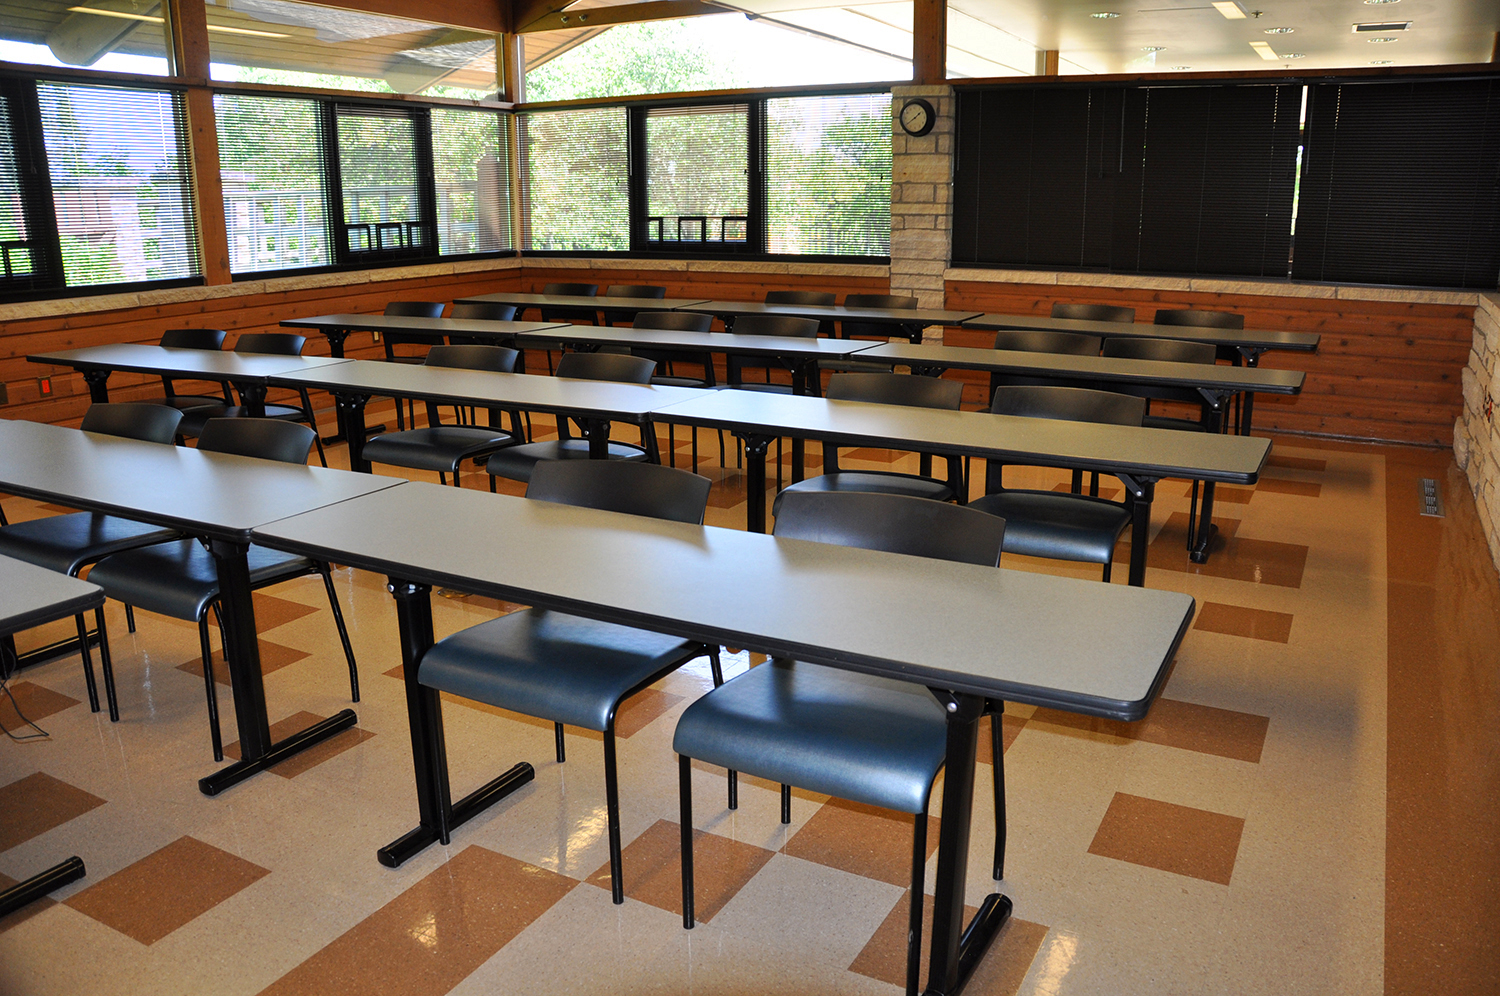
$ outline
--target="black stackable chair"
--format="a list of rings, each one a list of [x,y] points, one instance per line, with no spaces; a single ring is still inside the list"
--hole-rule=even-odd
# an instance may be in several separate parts
[[[770,291],[765,294],[764,303],[772,305],[797,305],[834,306],[836,302],[836,295],[828,292],[797,290],[785,290],[783,291]],[[834,322],[819,322],[819,335],[831,336],[833,332]],[[737,327],[729,331],[739,331]]]
[[[1158,325],[1191,326],[1235,330],[1243,330],[1245,326],[1244,314],[1195,309],[1158,309],[1155,314],[1153,323]],[[1238,366],[1244,364],[1244,358],[1237,347],[1225,345],[1216,347],[1216,359],[1226,361]],[[1239,429],[1242,407],[1242,399],[1237,397],[1235,401],[1235,431]]]
[[[575,307],[541,307],[539,311],[542,322],[597,325],[599,321],[599,315],[596,309]],[[544,285],[541,293],[548,295],[597,296],[599,288],[597,284],[556,282]],[[548,341],[544,342],[530,341],[527,346],[545,351],[549,375],[555,372],[551,353],[564,351],[565,345],[562,341]]]
[[[915,296],[869,294],[847,294],[843,304],[849,308],[891,309],[916,309],[919,303]],[[838,336],[845,339],[862,338],[888,339],[895,330],[900,329],[900,334],[908,335],[904,328],[882,323],[844,320],[839,323]],[[889,365],[855,359],[820,360],[819,365],[820,370],[855,372],[881,372],[889,370]]]
[[[1103,337],[1090,334],[1045,330],[1000,330],[996,334],[993,348],[999,350],[1092,356],[1100,355]],[[1055,379],[992,371],[989,378],[988,396],[993,398],[995,390],[1002,386],[1060,386],[1093,387],[1086,383],[1070,383]],[[1072,476],[1072,491],[1079,494],[1082,490],[1083,471],[1075,471]],[[1091,482],[1091,494],[1098,495],[1098,474],[1094,473]],[[965,458],[966,478],[969,460]]]
[[[885,471],[848,471],[840,469],[836,444],[825,441],[822,445],[824,474],[788,486],[777,495],[773,505],[773,515],[778,515],[786,495],[807,492],[872,492],[904,495],[940,501],[966,502],[961,456],[947,456],[948,476],[946,482],[930,476],[930,456],[924,454],[927,473],[915,475]],[[955,380],[890,373],[849,373],[835,373],[828,384],[827,395],[829,400],[866,402],[956,411],[960,408],[963,384]]]
[[[543,609],[528,608],[476,625],[439,641],[423,655],[417,678],[425,686],[554,722],[557,762],[565,762],[564,723],[603,732],[608,833],[613,902],[623,903],[615,719],[620,703],[696,657],[709,656],[716,684],[722,682],[717,646]],[[663,466],[611,461],[544,462],[536,466],[527,489],[527,498],[697,524],[702,523],[711,484],[707,478]]]
[[[383,311],[384,316],[404,317],[441,318],[446,305],[442,302],[408,301],[396,301],[387,303]],[[430,338],[388,332],[383,335],[383,342],[386,362],[421,363],[424,355],[398,354],[394,348],[400,345],[411,345],[425,348],[431,342]],[[395,404],[398,430],[406,428],[406,416],[398,398]],[[413,424],[415,423],[415,407],[409,403],[407,407]]]
[[[452,474],[454,487],[460,487],[459,468],[464,460],[485,458],[499,449],[521,443],[525,440],[518,413],[510,412],[511,427],[442,424],[438,403],[427,402],[428,426],[374,436],[364,443],[362,457],[372,462],[438,472],[440,483],[446,483],[446,474]],[[425,366],[513,373],[519,354],[517,350],[501,346],[464,344],[433,346],[424,362]]]
[[[448,317],[455,319],[498,321],[511,321],[515,319],[517,308],[513,305],[494,302],[459,302],[452,305]],[[465,345],[470,344],[499,345],[492,340],[450,334],[447,341],[451,345]]]
[[[125,550],[175,539],[182,535],[179,531],[94,512],[77,512],[11,524],[0,528],[0,554],[75,577],[86,566]],[[86,431],[169,445],[173,443],[183,413],[165,405],[134,403],[97,403],[86,412],[80,428]],[[102,606],[94,612],[111,721],[119,721]],[[75,619],[91,711],[100,711],[85,618],[79,614]],[[133,615],[128,615],[128,627],[134,632]]]
[[[543,461],[588,460],[590,455],[589,439],[572,436],[569,418],[559,415],[557,419],[558,439],[524,443],[503,448],[490,457],[484,469],[492,476],[529,483],[534,468]],[[625,354],[605,353],[566,353],[558,363],[557,376],[564,378],[599,380],[638,384],[649,384],[656,365],[654,361]],[[635,445],[612,439],[608,441],[608,460],[660,463],[653,428],[649,423],[642,427],[642,445]]]
[[[662,300],[666,295],[666,287],[657,285],[611,285],[604,292],[604,297],[618,297]],[[612,314],[606,311],[601,313],[606,325],[614,325],[617,316],[622,324],[633,323],[639,312],[631,312]]]
[[[222,329],[172,329],[164,331],[158,344],[165,348],[196,349],[210,351],[221,351],[226,334]],[[221,403],[227,405],[233,405],[233,398],[227,381],[220,382],[221,395],[196,395],[180,394],[176,392],[173,378],[162,376],[164,395],[162,399],[153,399],[148,403],[159,404],[183,410]]]
[[[776,357],[747,356],[731,354],[727,358],[727,386],[736,389],[785,394],[793,391],[792,385],[774,383],[769,380],[770,369],[791,369],[791,365]],[[735,318],[732,329],[734,334],[807,338],[817,338],[820,325],[817,320],[789,316],[767,315],[743,315]],[[745,382],[745,371],[759,369],[765,372],[765,382]],[[818,386],[815,379],[812,384],[813,392],[817,394]]]
[[[305,345],[306,338],[296,333],[244,333],[237,340],[234,351],[238,353],[300,356]],[[322,466],[328,466],[318,430],[315,413],[306,387],[297,387],[302,405],[266,404],[264,418],[303,423],[313,430],[313,440]],[[242,403],[236,406],[217,404],[191,409],[185,413],[178,431],[180,436],[189,437],[200,436],[203,427],[210,419],[247,417],[250,412]]]
[[[220,592],[216,561],[200,540],[188,538],[131,549],[99,560],[87,579],[103,588],[106,596],[165,616],[197,622],[214,759],[224,759],[207,621],[210,608],[216,611]],[[315,434],[311,428],[285,421],[244,417],[209,420],[199,436],[198,449],[305,465]],[[352,700],[359,701],[358,669],[327,564],[252,544],[247,552],[252,589],[258,589],[309,574],[322,576],[348,666]],[[110,666],[106,656],[104,665],[112,715],[116,712]],[[107,640],[101,617],[100,642],[102,648]]]
[[[1005,519],[1005,550],[1009,553],[1053,559],[1101,564],[1103,581],[1110,581],[1113,553],[1119,538],[1132,524],[1134,505],[1127,488],[1125,502],[1115,502],[1093,496],[1055,492],[1003,488],[1002,466],[998,461],[988,460],[986,471],[986,495],[970,502],[970,507]],[[1146,400],[1128,395],[1071,387],[1043,386],[999,387],[991,407],[992,413],[1024,417],[1139,426],[1144,416]]]
[[[946,709],[928,689],[918,684],[858,674],[816,664],[780,659],[750,669],[704,695],[687,708],[677,724],[673,745],[679,756],[684,927],[694,927],[692,759],[781,782],[781,822],[790,823],[790,786],[914,815],[914,830],[910,914],[907,948],[907,994],[916,994],[922,929],[928,803],[932,786],[945,761],[947,731]],[[888,494],[827,492],[789,494],[775,525],[775,536],[991,566],[999,565],[1006,525],[1002,520],[955,505]],[[1000,702],[987,703],[991,723],[996,823],[994,878],[1002,879],[1005,825]]]
[[[1054,302],[1051,308],[1051,317],[1068,319],[1098,321],[1135,322],[1135,311],[1133,307],[1086,303]]]
[[[659,373],[653,376],[650,382],[654,385],[710,389],[717,387],[715,370],[711,354],[705,351],[632,348],[630,353],[657,361]],[[650,311],[636,313],[631,326],[636,329],[656,329],[707,333],[711,330],[713,319],[712,315],[681,311]],[[675,366],[678,362],[700,367],[703,374],[698,377],[678,375]],[[669,466],[675,466],[675,425],[669,423]],[[697,469],[696,428],[692,428],[692,468]],[[725,462],[725,449],[722,430],[718,430],[722,467]]]

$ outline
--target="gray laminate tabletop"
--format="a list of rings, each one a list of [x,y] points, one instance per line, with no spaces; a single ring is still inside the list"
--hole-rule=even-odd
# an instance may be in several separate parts
[[[316,331],[326,335],[332,333],[344,335],[357,331],[427,338],[437,342],[451,335],[506,343],[517,334],[553,327],[560,323],[546,322],[495,321],[490,320],[351,314],[331,314],[281,321],[283,327]]]
[[[900,326],[959,325],[969,319],[978,317],[980,313],[970,310],[919,309],[895,309],[833,305],[770,304],[762,302],[723,301],[715,300],[695,304],[676,309],[719,316],[764,315],[777,315],[810,318],[822,321],[844,321],[885,324]]]
[[[307,357],[165,347],[144,344],[120,343],[27,355],[31,362],[71,367],[75,369],[109,371],[120,370],[185,378],[242,383],[264,383],[269,375],[285,371],[306,370],[346,362],[334,357]]]
[[[642,348],[716,352],[725,354],[774,356],[797,359],[841,358],[864,351],[875,344],[868,340],[834,339],[823,337],[808,338],[783,336],[741,335],[730,333],[570,325],[518,336],[518,342],[524,345],[528,339],[597,345],[616,345]]]
[[[675,310],[704,302],[702,298],[649,298],[597,295],[565,295],[510,292],[496,292],[456,299],[455,303],[494,303],[515,305],[519,309],[531,307],[590,309],[597,311],[616,312],[662,311]]]
[[[1115,322],[1057,318],[1039,315],[986,314],[967,318],[962,324],[967,328],[996,330],[1007,329],[1075,332],[1104,337],[1146,337],[1197,341],[1238,348],[1253,353],[1264,351],[1316,351],[1321,337],[1316,333],[1289,331],[1214,328],[1206,327],[1163,325],[1135,322]]]
[[[835,666],[939,687],[1125,720],[1144,716],[1190,619],[1195,604],[1189,595],[847,548],[415,483],[266,525],[254,531],[255,542],[416,582],[445,586],[717,643],[746,646]],[[870,613],[871,605],[901,606],[900,611]]]
[[[55,620],[75,615],[103,604],[103,590],[98,586],[58,572],[49,570],[6,556],[0,556],[0,634],[10,634]]]

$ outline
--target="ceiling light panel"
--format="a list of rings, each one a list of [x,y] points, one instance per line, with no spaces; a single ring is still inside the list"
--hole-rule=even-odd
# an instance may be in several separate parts
[[[1218,0],[1211,4],[1221,15],[1228,19],[1245,19],[1247,14],[1244,8],[1240,3],[1229,0]]]

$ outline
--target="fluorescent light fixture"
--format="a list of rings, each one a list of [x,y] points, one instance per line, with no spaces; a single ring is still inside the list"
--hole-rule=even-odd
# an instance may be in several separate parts
[[[1217,0],[1211,5],[1227,19],[1245,19],[1247,15],[1245,10],[1241,4],[1232,0]]]
[[[1101,20],[1118,18],[1120,15],[1118,12],[1106,11],[1096,12],[1089,15],[1092,19],[1097,19]]]
[[[165,23],[161,16],[144,15],[83,6],[74,6],[67,9],[72,12],[157,24]],[[213,25],[207,25],[207,30],[211,32],[270,38],[283,38],[290,37],[285,33],[263,31],[252,29]]]
[[[1294,32],[1295,28],[1282,26],[1265,29],[1263,29],[1263,33],[1270,34],[1289,34]]]
[[[1259,41],[1249,42],[1249,44],[1262,59],[1269,61],[1279,61],[1280,57],[1274,52],[1268,43]]]
[[[1140,50],[1147,53],[1153,53],[1165,50],[1165,46],[1144,46]]]
[[[260,30],[208,24],[206,29],[210,32],[223,33],[266,38],[285,38],[290,36],[285,33],[264,31]]]

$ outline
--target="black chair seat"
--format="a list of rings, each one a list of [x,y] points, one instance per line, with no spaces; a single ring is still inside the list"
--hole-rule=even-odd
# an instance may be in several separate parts
[[[716,385],[714,389],[719,390],[734,390],[789,395],[793,393],[793,387],[789,385],[772,383],[740,383],[736,384]]]
[[[228,406],[220,404],[192,408],[184,412],[179,428],[179,434],[186,436],[199,436],[208,420],[218,418],[239,418],[250,417],[250,409],[245,406]],[[265,417],[280,420],[305,421],[306,415],[302,409],[281,405],[265,404]]]
[[[679,720],[673,742],[675,752],[717,766],[752,772],[767,779],[870,805],[914,814],[924,812],[933,782],[945,759],[946,713],[930,693],[920,685],[846,672],[801,662],[779,660],[753,668],[692,703]]]
[[[485,471],[494,476],[525,482],[530,480],[533,469],[538,462],[549,460],[582,460],[590,458],[590,445],[587,439],[550,440],[508,447],[492,455],[486,463]],[[608,444],[608,459],[646,462],[649,456],[639,447],[611,440]]]
[[[1085,496],[1052,492],[1007,491],[984,496],[969,503],[970,507],[1004,518],[1007,524],[1002,549],[1007,553],[1073,561],[1107,563],[1112,559],[1115,543],[1132,522],[1131,511],[1117,503]]]
[[[422,657],[418,679],[423,685],[540,718],[602,732],[608,728],[618,702],[635,689],[707,651],[705,645],[671,636],[536,608],[515,612],[461,631],[438,642]]]
[[[773,516],[779,510],[784,495],[790,492],[858,492],[900,495],[946,502],[954,500],[956,495],[950,486],[938,480],[914,475],[885,472],[840,471],[815,477],[790,485],[778,494],[773,505]]]
[[[88,580],[103,587],[106,596],[146,610],[177,618],[198,620],[218,596],[219,586],[216,564],[211,554],[196,540],[189,539],[123,552],[100,561],[90,572]],[[247,550],[251,587],[257,588],[274,583],[283,577],[290,578],[318,571],[313,562],[303,557],[254,545]]]
[[[181,535],[178,531],[98,513],[79,512],[11,524],[0,530],[0,554],[63,573],[76,574],[81,567],[115,553],[136,547],[169,541]]]
[[[505,430],[486,427],[443,425],[375,436],[365,443],[362,452],[364,458],[373,462],[438,472],[452,472],[464,460],[516,442],[516,437]]]
[[[1167,429],[1179,431],[1187,431],[1202,432],[1206,431],[1206,426],[1199,420],[1147,415],[1143,419],[1142,425],[1145,427]]]

